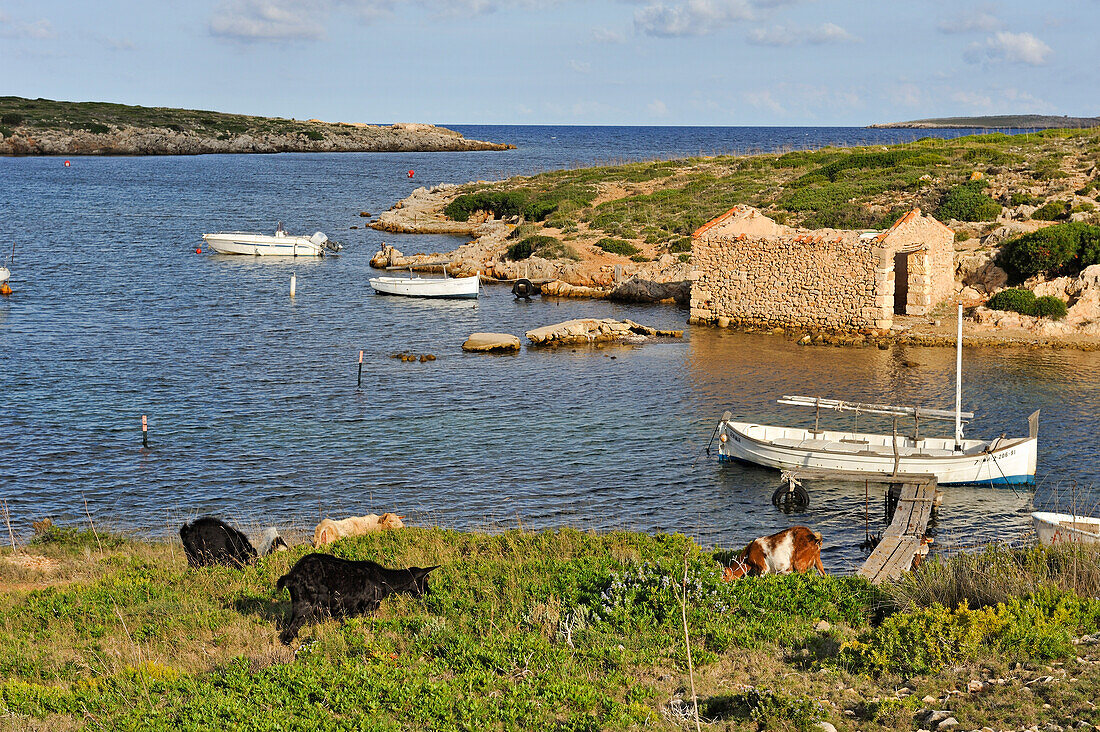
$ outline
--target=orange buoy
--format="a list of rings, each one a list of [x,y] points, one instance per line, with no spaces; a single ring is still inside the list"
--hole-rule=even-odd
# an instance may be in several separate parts
[[[7,296],[11,295],[12,291],[9,285],[5,282],[6,283],[0,284],[0,295]]]
[[[195,250],[197,254],[201,254],[202,252],[201,246]]]

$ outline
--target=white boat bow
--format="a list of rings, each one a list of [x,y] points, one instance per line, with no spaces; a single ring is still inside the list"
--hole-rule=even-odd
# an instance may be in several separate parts
[[[479,296],[480,274],[472,276],[464,277],[422,278],[418,276],[408,277],[398,277],[386,276],[369,279],[369,284],[379,294],[427,298],[450,298],[473,299]]]
[[[1100,544],[1100,518],[1071,514],[1065,514],[1049,512],[1033,512],[1031,515],[1040,543],[1046,545],[1053,545],[1067,543],[1077,543]]]

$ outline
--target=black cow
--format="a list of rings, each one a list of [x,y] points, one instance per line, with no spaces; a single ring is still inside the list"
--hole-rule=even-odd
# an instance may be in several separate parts
[[[221,565],[232,567],[242,567],[257,560],[257,552],[246,536],[241,532],[215,517],[201,517],[190,524],[184,524],[179,531],[189,566],[194,567]]]
[[[291,614],[279,638],[287,646],[293,641],[302,626],[309,622],[317,622],[327,617],[343,618],[374,612],[384,598],[391,594],[402,593],[418,597],[428,592],[427,575],[437,567],[397,569],[388,569],[372,561],[353,561],[319,553],[303,556],[277,583],[277,590],[288,589],[292,600]]]

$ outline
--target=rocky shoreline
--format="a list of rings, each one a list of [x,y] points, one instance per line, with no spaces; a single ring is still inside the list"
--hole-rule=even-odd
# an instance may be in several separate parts
[[[458,132],[428,124],[397,124],[386,126],[317,123],[306,132],[247,132],[212,136],[192,130],[179,131],[163,127],[120,126],[101,132],[73,129],[42,129],[25,125],[12,129],[11,134],[0,140],[0,155],[11,156],[55,155],[189,155],[229,153],[330,152],[424,152],[491,151],[514,149],[514,145],[466,139]]]

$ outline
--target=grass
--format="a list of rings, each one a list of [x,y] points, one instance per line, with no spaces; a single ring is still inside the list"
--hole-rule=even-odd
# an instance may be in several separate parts
[[[517,530],[491,534],[413,528],[344,540],[324,549],[345,558],[371,559],[390,566],[441,564],[426,598],[390,597],[373,616],[304,629],[300,645],[290,650],[278,644],[276,624],[288,611],[288,597],[274,592],[275,579],[310,548],[301,545],[242,570],[187,568],[179,546],[61,528],[27,550],[52,558],[56,569],[44,575],[0,559],[0,714],[13,729],[211,729],[624,729],[643,726],[680,729],[691,719],[680,605],[682,575],[687,563],[686,608],[700,707],[706,719],[737,728],[811,729],[820,721],[872,731],[916,726],[917,703],[896,694],[904,679],[890,664],[866,664],[857,650],[889,657],[901,627],[915,633],[926,615],[913,590],[873,588],[857,577],[785,576],[722,582],[719,556],[681,535]],[[1096,557],[1089,563],[1007,554],[1005,559],[950,560],[951,575],[935,562],[914,576],[932,599],[975,599],[977,569],[1011,561],[1029,568],[1030,585],[1016,580],[1003,588],[1023,617],[1042,625],[1050,644],[1002,658],[1004,638],[960,636],[958,646],[947,646],[953,666],[914,672],[904,680],[912,694],[941,694],[963,674],[1001,673],[1013,661],[1029,664],[1071,662],[1065,646],[1072,635],[1096,631],[1098,602],[1075,594],[1093,587]],[[969,727],[1044,719],[1040,693],[999,705],[976,703],[959,720]],[[1100,670],[1075,669],[1081,689],[1065,695],[1060,713],[1100,722],[1085,703],[1100,686]],[[832,628],[814,629],[824,619]]]
[[[571,232],[579,230],[593,246],[602,239],[640,240],[663,251],[687,252],[692,231],[736,204],[760,207],[767,215],[793,226],[848,228],[884,228],[915,205],[948,219],[957,215],[978,221],[995,218],[1003,205],[1041,199],[1016,190],[1025,183],[1052,188],[1072,170],[1091,170],[1100,140],[1100,129],[1050,130],[1025,135],[985,134],[950,139],[928,138],[898,145],[840,149],[834,148],[743,156],[700,157],[552,171],[491,184],[469,184],[462,189],[462,196],[520,194],[524,201],[546,200],[544,206],[530,208],[524,220]],[[974,171],[992,183],[1007,182],[1009,192],[998,202],[981,190],[982,183],[968,184]]]

